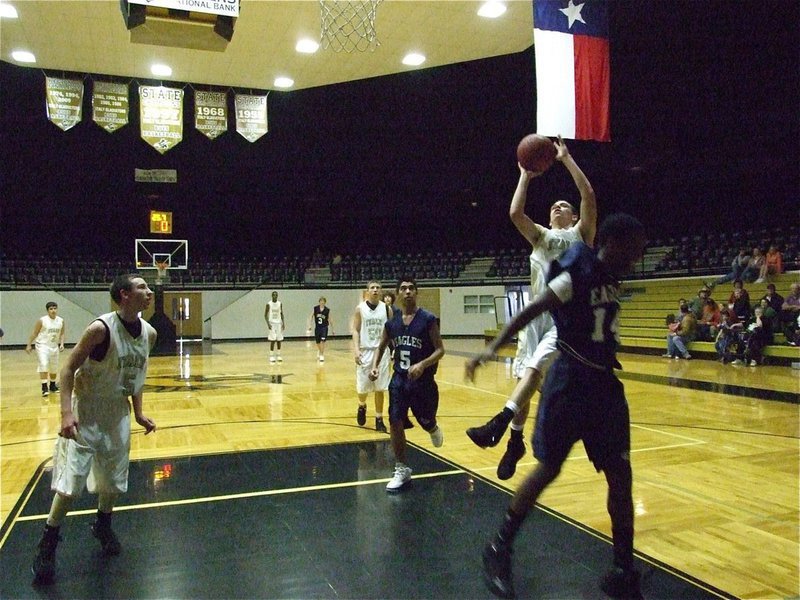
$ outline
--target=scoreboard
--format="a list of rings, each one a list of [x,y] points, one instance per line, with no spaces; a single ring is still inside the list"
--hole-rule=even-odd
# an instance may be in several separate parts
[[[172,234],[173,229],[172,212],[152,210],[150,212],[150,233],[161,234]]]

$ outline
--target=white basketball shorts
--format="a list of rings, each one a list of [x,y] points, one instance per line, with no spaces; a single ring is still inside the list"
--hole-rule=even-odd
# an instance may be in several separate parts
[[[59,351],[58,347],[52,347],[40,345],[36,345],[36,350],[38,361],[38,373],[58,373],[59,355]]]
[[[282,323],[280,322],[269,322],[268,339],[270,341],[283,341],[284,337]]]
[[[389,358],[389,349],[387,348],[378,366],[378,377],[375,381],[369,380],[369,375],[376,352],[378,348],[366,348],[361,350],[361,365],[356,365],[356,385],[358,394],[387,391],[390,379]]]

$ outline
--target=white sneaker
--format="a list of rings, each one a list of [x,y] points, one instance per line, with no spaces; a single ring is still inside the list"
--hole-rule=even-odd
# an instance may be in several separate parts
[[[751,360],[750,362],[750,366],[753,367],[757,366],[757,364],[756,360]]]
[[[429,432],[433,446],[437,448],[443,446],[443,432],[440,426],[437,426],[433,431]]]
[[[269,362],[272,364],[273,364],[277,361],[276,360],[274,356],[270,356]]]
[[[278,355],[277,358],[277,362],[283,362],[282,356]]]
[[[412,469],[402,464],[396,464],[393,478],[389,481],[386,487],[386,491],[392,493],[399,492],[405,484],[409,482],[411,478]]]
[[[325,360],[324,356],[320,355],[318,359],[320,363],[321,362],[325,362]]]

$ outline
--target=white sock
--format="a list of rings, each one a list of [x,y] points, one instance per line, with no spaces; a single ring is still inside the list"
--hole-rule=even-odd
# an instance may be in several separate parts
[[[511,400],[510,400],[506,402],[505,408],[510,408],[508,409],[512,410],[515,415],[519,413],[519,408],[515,402]]]

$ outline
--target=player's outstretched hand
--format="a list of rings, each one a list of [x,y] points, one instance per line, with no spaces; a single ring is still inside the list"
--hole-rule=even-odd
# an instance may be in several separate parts
[[[559,135],[555,144],[557,151],[556,155],[555,160],[562,161],[570,155],[568,149],[561,136]]]
[[[148,417],[144,415],[138,415],[135,417],[137,423],[145,429],[145,435],[146,435],[156,430],[156,425],[154,421]]]
[[[533,171],[525,169],[522,164],[518,163],[518,167],[522,175],[525,176],[529,179],[540,176],[544,172],[540,171]]]
[[[465,364],[465,372],[464,376],[467,381],[474,382],[475,380],[475,373],[478,367],[482,366],[486,361],[492,358],[492,355],[487,355],[484,353],[467,360]]]

